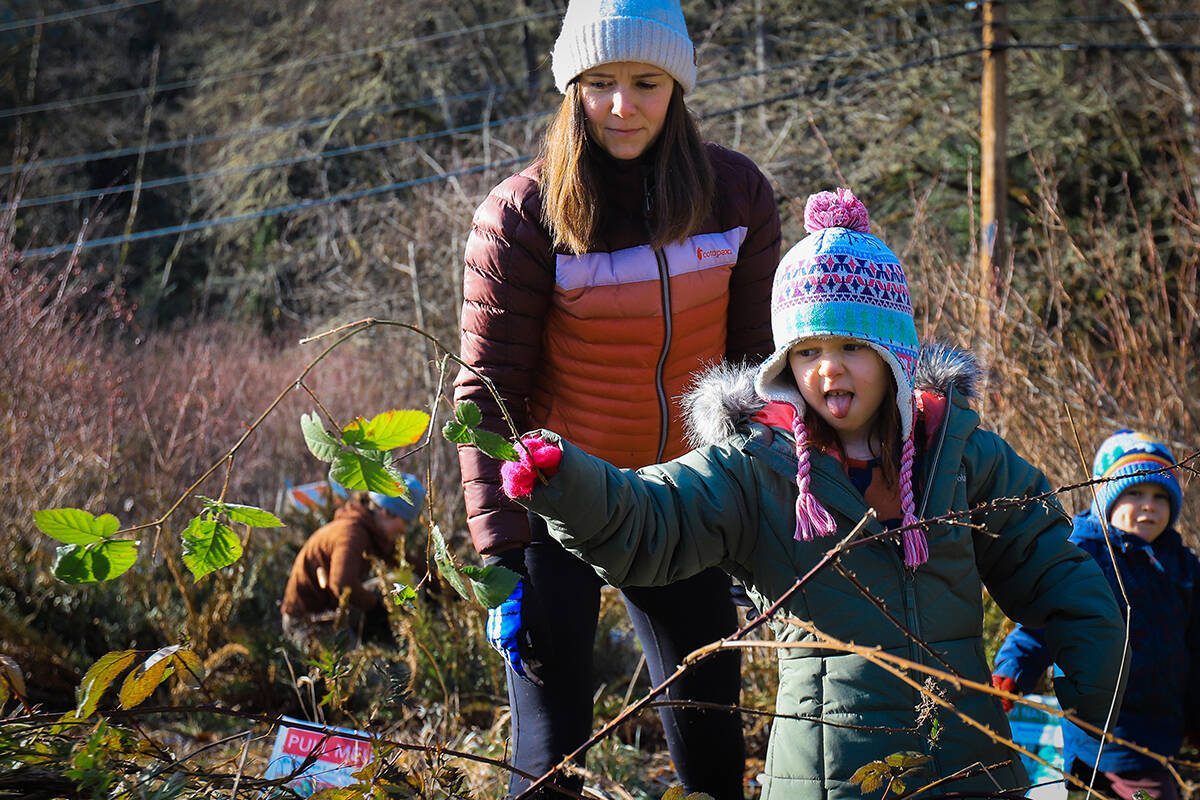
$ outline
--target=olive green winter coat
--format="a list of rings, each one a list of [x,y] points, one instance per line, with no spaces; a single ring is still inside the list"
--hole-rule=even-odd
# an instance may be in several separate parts
[[[673,461],[633,471],[617,469],[564,442],[560,470],[524,502],[551,522],[551,534],[613,585],[663,585],[718,564],[744,583],[760,610],[777,600],[865,515],[867,506],[834,457],[812,451],[812,490],[839,523],[837,536],[804,543],[795,539],[796,461],[792,434],[748,419],[763,403],[753,395],[751,375],[719,367],[690,400],[694,418],[721,442],[705,445]],[[982,598],[984,586],[1008,616],[1031,627],[1045,628],[1057,664],[1065,671],[1054,687],[1062,704],[1094,724],[1103,725],[1123,656],[1121,618],[1106,580],[1088,555],[1067,541],[1071,526],[1056,504],[1035,503],[970,514],[965,524],[928,526],[929,561],[915,569],[905,568],[897,537],[880,538],[843,553],[839,563],[882,602],[893,622],[840,572],[827,567],[787,600],[770,625],[779,641],[813,642],[813,634],[778,617],[805,621],[838,640],[866,645],[986,684],[990,676],[982,641]],[[780,651],[777,713],[768,748],[763,798],[868,798],[850,779],[860,767],[898,752],[915,751],[933,757],[909,789],[973,766],[1003,764],[990,772],[934,790],[1008,790],[1028,784],[1016,753],[991,740],[944,707],[922,717],[920,693],[857,654],[798,647]],[[940,351],[918,368],[918,387],[934,388],[949,400],[941,429],[923,434],[918,463],[918,517],[931,518],[1003,498],[1020,498],[1049,490],[1044,476],[1020,457],[997,435],[982,429],[961,390],[973,386],[973,357]],[[1006,737],[1010,731],[997,699],[940,681],[936,689],[960,712]],[[929,645],[936,657],[914,643],[899,624]],[[883,532],[878,522],[870,522],[864,535]]]

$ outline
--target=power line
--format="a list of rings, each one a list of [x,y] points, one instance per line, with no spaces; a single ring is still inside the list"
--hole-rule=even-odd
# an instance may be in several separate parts
[[[495,87],[447,97],[430,97],[402,103],[379,106],[296,120],[267,126],[208,134],[179,139],[64,157],[34,161],[23,165],[0,166],[0,176],[11,174],[15,172],[26,172],[168,150],[239,138],[248,138],[297,129],[322,126],[337,120],[404,111],[446,103],[451,103],[531,89],[537,87],[535,81],[506,87]]]
[[[426,184],[507,166],[531,159],[531,155],[523,155],[455,171],[341,194],[243,214],[193,222],[122,235],[27,250],[21,254],[22,259],[54,256],[68,251],[136,241],[183,233],[280,214],[285,214]],[[705,119],[715,117],[855,83],[870,80],[906,69],[982,52],[982,46],[947,54],[920,59],[890,68],[823,82],[815,86],[748,104],[744,104],[701,115]]]
[[[159,84],[153,89],[156,95],[233,79],[263,76],[277,72],[336,61],[385,51],[494,29],[559,13],[556,9],[530,15],[402,40],[309,59],[302,59],[241,71]],[[148,87],[123,90],[80,98],[73,98],[8,109],[0,110],[0,119],[9,118],[52,110],[59,110],[97,103],[143,96],[151,92]]]
[[[158,151],[223,139],[262,134],[300,127],[316,126],[337,119],[341,114],[322,117],[247,130],[154,144],[144,148],[134,147],[31,163],[28,170]],[[741,78],[790,69],[798,66],[877,51],[893,47],[915,44],[934,38],[979,30],[979,23],[927,33],[906,39],[900,39],[821,55],[805,59],[777,64],[767,68],[742,71],[700,81],[699,86],[713,85]],[[433,98],[377,109],[381,113],[449,102],[523,90],[537,85],[531,82],[527,84],[475,92],[447,98]],[[34,198],[22,201],[18,206],[24,208],[133,190],[134,184],[102,189],[85,190],[46,198]],[[248,172],[293,162],[272,162],[189,177],[185,176],[142,182],[142,188],[155,188],[231,172]],[[353,150],[348,149],[307,156],[301,160],[344,154]],[[387,143],[373,145],[365,149],[376,149],[411,140],[397,139]],[[0,175],[10,174],[20,167],[0,167]],[[492,123],[501,124],[524,119],[519,117]],[[373,113],[371,109],[354,112],[357,116]],[[466,129],[457,128],[445,131],[446,136]]]
[[[56,204],[69,201],[121,194],[137,189],[148,190],[230,175],[254,172],[301,163],[384,149],[399,145],[481,130],[485,128],[527,121],[548,115],[551,111],[540,111],[520,116],[433,131],[384,141],[368,143],[259,163],[140,182],[18,201],[17,208],[25,208]]]
[[[125,9],[162,1],[160,0],[129,0],[125,1],[92,8],[60,13],[43,17],[22,19],[0,24],[0,32],[58,23],[96,14],[116,12]]]
[[[1133,51],[1154,51],[1159,50],[1175,52],[1200,52],[1200,44],[1192,43],[1166,43],[1152,44],[1144,42],[1122,43],[1110,42],[1009,42],[995,45],[995,50],[1060,50],[1065,51],[1090,50],[1124,52]]]
[[[0,166],[0,176],[20,171],[30,171],[167,150],[235,138],[250,137],[299,128],[319,126],[340,118],[365,116],[374,113],[388,113],[449,102],[474,99],[492,94],[500,95],[516,91],[524,91],[537,86],[536,81],[523,84],[484,90],[443,98],[433,97],[407,103],[376,107],[343,114],[336,114],[291,121],[239,131],[215,133],[141,146],[132,146],[72,156],[37,161],[24,165]],[[875,45],[777,65],[781,69],[845,55],[852,55],[888,47],[914,43],[938,36],[978,29],[978,24],[938,31],[904,40],[895,40]],[[949,10],[959,10],[972,7],[969,2],[951,4],[920,12],[917,17],[931,17]],[[761,74],[772,69],[758,69],[701,81],[699,85],[705,85],[729,79]],[[854,27],[875,26],[889,22],[915,19],[910,16],[897,15],[877,20],[861,21]],[[141,0],[146,3],[159,0]]]
[[[221,225],[237,223],[279,214],[286,214],[307,209],[437,182],[502,167],[529,160],[532,156],[522,155],[499,161],[449,172],[336,195],[248,213],[154,229],[129,234],[26,250],[20,254],[22,259],[48,257],[77,249],[83,250],[94,247],[132,242],[176,234],[181,234]]]

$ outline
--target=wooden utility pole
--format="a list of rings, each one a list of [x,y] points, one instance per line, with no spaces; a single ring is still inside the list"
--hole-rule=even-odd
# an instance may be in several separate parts
[[[1006,77],[1007,10],[1005,0],[984,0],[982,37],[983,51],[983,69],[981,99],[981,236],[979,262],[980,291],[979,312],[975,336],[981,336],[991,328],[991,302],[994,298],[998,267],[1008,261],[1006,205],[1007,192],[1006,145],[1008,119]]]

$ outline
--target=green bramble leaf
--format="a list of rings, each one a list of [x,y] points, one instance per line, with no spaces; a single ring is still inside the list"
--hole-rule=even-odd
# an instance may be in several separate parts
[[[390,496],[407,497],[407,488],[401,472],[391,464],[391,454],[376,451],[343,452],[336,457],[330,471],[330,477],[347,489],[352,490],[377,492]],[[387,458],[377,458],[382,455]]]
[[[343,432],[343,440],[350,444],[368,447],[378,450],[389,450],[410,445],[418,441],[428,426],[430,417],[427,413],[416,410],[392,410],[375,416],[369,422],[360,416],[346,426]]]
[[[138,540],[109,540],[95,542],[87,545],[71,544],[57,548],[51,571],[56,578],[70,584],[96,583],[112,579],[124,573],[136,563]]]
[[[900,795],[904,793],[906,789],[906,784],[899,778],[894,778],[890,785],[891,792],[896,795]]]
[[[417,597],[416,591],[411,587],[407,585],[398,583],[393,583],[392,587],[388,594],[394,604],[399,607],[406,607],[411,608]]]
[[[265,510],[254,506],[219,502],[203,496],[198,496],[203,503],[205,512],[211,514],[223,514],[229,517],[233,522],[240,522],[251,527],[259,528],[282,527],[284,523],[273,514]]]
[[[101,697],[117,676],[133,662],[137,654],[134,649],[107,653],[94,663],[86,673],[77,691],[78,703],[73,715],[77,719],[85,719],[93,713]]]
[[[519,461],[519,456],[513,444],[497,434],[482,430],[474,430],[472,433],[474,442],[477,447],[492,458],[508,461]]]
[[[470,600],[471,596],[468,592],[466,582],[455,565],[451,556],[445,539],[438,526],[434,525],[430,533],[434,546],[434,559],[440,573],[464,600]]]
[[[184,562],[197,581],[212,572],[235,563],[242,556],[242,546],[237,534],[229,527],[215,519],[212,514],[195,517],[182,534]]]
[[[133,708],[142,702],[165,680],[174,672],[171,655],[181,649],[182,645],[172,645],[161,648],[146,659],[141,666],[127,676],[119,692],[118,698],[120,707],[126,710]]]
[[[456,419],[461,423],[468,428],[475,428],[483,422],[482,413],[478,407],[473,401],[465,400],[456,404],[454,412]]]
[[[341,442],[325,429],[318,416],[315,412],[311,415],[305,414],[301,415],[300,425],[307,445],[314,456],[323,461],[332,462],[342,451]]]
[[[73,508],[60,508],[34,511],[35,524],[43,533],[65,544],[86,545],[101,541],[115,533],[119,528],[119,521],[115,516],[106,513],[97,518],[87,511]]]
[[[443,426],[442,433],[443,437],[451,443],[460,444],[467,444],[472,443],[471,430],[460,422],[454,421],[447,421]]]
[[[471,566],[464,566],[460,568],[461,573],[469,579],[475,598],[486,608],[495,608],[507,599],[521,579],[520,575],[513,571],[498,565],[490,565],[482,568]]]
[[[909,751],[903,751],[888,755],[885,759],[886,764],[892,767],[898,767],[902,769],[908,769],[924,765],[930,761],[931,757],[919,752]]]

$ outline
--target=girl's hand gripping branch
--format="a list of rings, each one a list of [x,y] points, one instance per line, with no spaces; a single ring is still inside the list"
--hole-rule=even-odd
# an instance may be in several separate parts
[[[502,488],[507,496],[513,499],[518,499],[530,496],[538,478],[539,472],[546,477],[551,477],[557,472],[562,456],[562,450],[558,445],[549,443],[536,435],[527,435],[521,439],[522,447],[518,449],[520,460],[515,462],[509,461],[504,462],[501,467]]]

